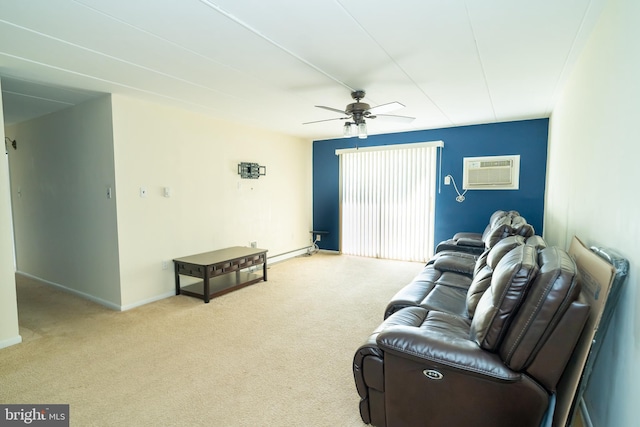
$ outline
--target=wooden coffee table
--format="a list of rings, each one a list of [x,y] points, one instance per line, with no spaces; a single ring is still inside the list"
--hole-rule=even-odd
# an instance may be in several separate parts
[[[228,248],[174,259],[176,295],[183,294],[203,299],[206,304],[213,298],[263,280],[267,282],[267,261],[266,254],[268,250],[264,249],[245,247],[232,247]],[[183,287],[180,283],[180,275],[204,279],[200,282]],[[248,271],[249,267],[257,266],[262,265],[262,276]]]

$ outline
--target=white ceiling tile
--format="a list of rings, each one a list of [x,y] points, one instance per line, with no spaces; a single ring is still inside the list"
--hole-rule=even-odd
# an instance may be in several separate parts
[[[373,106],[397,100],[407,106],[396,113],[417,118],[409,126],[373,119],[368,127],[372,133],[548,116],[555,98],[595,22],[605,0],[545,0],[527,4],[501,0],[400,0],[392,2],[373,2],[362,0],[309,0],[304,2],[243,0],[173,0],[141,1],[119,0],[34,0],[0,2],[0,76],[18,77],[22,80],[81,89],[91,93],[118,93],[164,103],[226,119],[311,138],[339,137],[342,120],[302,126],[303,122],[336,118],[332,112],[313,107],[320,104],[342,109],[351,101],[350,90],[363,88],[367,93],[364,101]],[[20,105],[15,96],[29,96],[26,86],[7,98],[11,104]]]
[[[499,118],[525,114],[528,109],[523,104],[522,100],[526,99],[532,110],[545,111],[557,87],[590,4],[590,0],[568,0],[560,2],[552,0],[523,3],[502,0],[494,1],[496,8],[487,9],[481,2],[469,2],[469,11],[489,89]]]

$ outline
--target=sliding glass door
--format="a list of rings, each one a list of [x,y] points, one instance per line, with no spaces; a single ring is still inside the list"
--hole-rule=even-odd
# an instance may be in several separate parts
[[[443,143],[422,143],[368,148],[356,150],[340,150],[341,180],[341,253],[362,256],[424,262],[432,256],[437,147]]]

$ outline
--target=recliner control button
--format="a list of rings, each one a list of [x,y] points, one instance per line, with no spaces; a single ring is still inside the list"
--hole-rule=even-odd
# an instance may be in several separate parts
[[[425,369],[424,371],[423,369],[423,374],[428,378],[432,380],[439,380],[443,379],[443,374],[435,370],[429,370]]]

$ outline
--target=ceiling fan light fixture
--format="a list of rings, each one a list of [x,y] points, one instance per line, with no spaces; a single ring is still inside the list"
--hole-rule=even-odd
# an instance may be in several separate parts
[[[351,137],[352,135],[351,127],[351,123],[346,121],[343,127],[343,136],[346,137]]]
[[[367,129],[366,122],[363,121],[358,124],[358,138],[362,139],[366,139],[367,137]]]
[[[384,114],[384,113],[405,107],[404,105],[396,101],[372,107],[367,103],[361,101],[365,95],[365,90],[356,90],[351,93],[351,97],[356,101],[347,105],[345,111],[335,108],[318,105],[315,107],[346,115],[346,117],[341,117],[330,119],[319,120],[303,123],[306,124],[322,122],[334,120],[349,120],[343,126],[343,138],[358,136],[361,140],[367,138],[368,134],[365,119],[374,119],[379,116],[400,120],[407,123],[413,121],[414,117]]]

